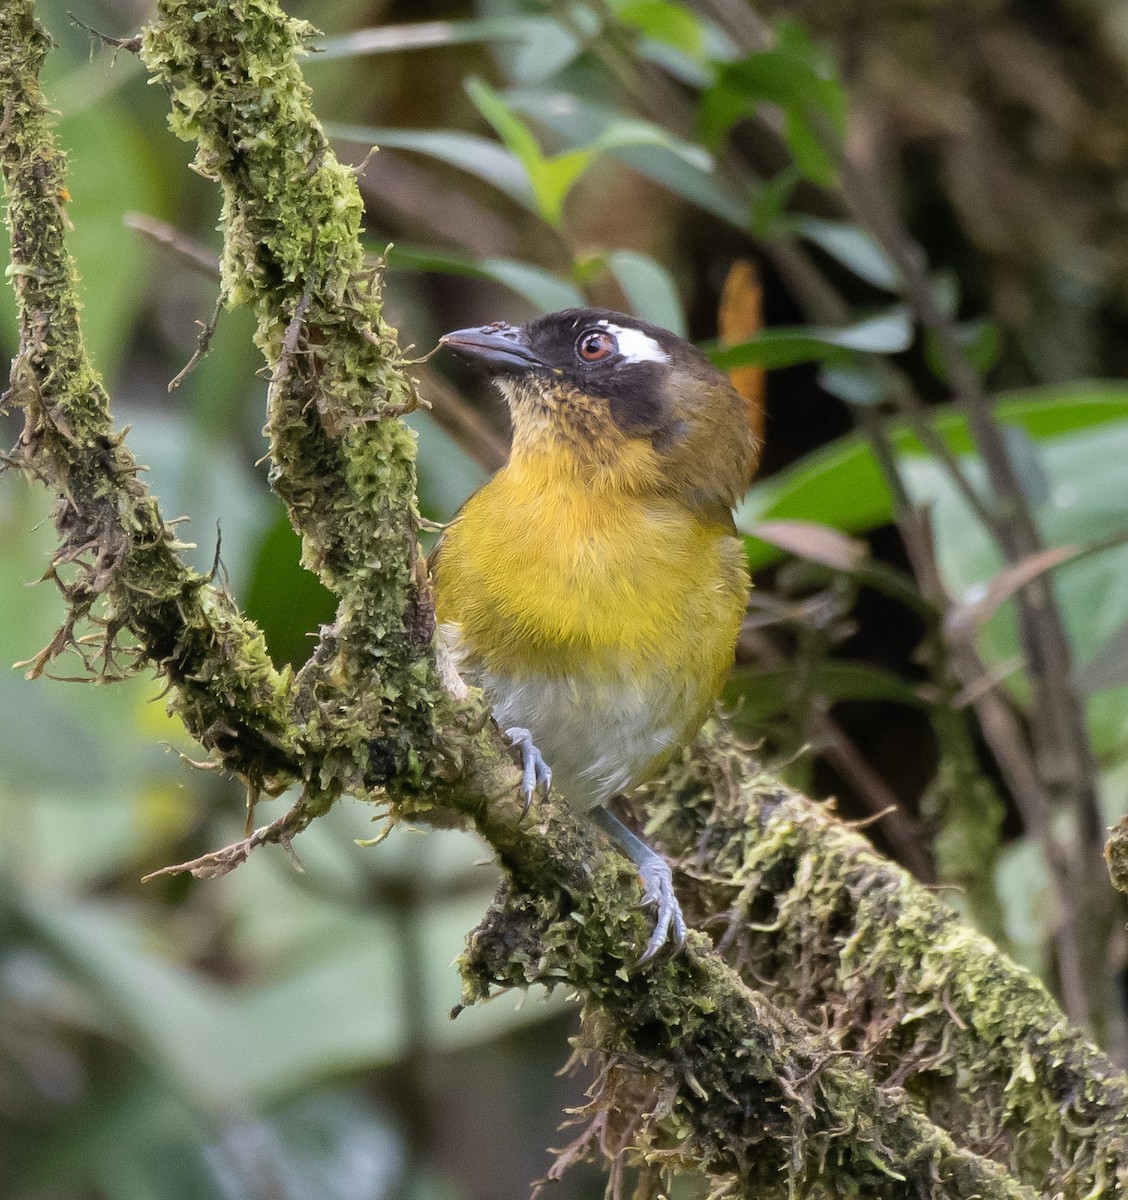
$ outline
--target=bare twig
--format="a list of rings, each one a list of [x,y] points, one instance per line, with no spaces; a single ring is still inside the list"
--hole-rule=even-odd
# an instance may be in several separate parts
[[[151,240],[194,270],[217,282],[221,276],[219,255],[205,246],[189,238],[173,225],[144,213],[128,212],[122,217],[125,225]]]

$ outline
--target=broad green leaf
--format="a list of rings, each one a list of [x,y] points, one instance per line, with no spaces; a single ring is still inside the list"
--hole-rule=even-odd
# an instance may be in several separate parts
[[[468,94],[485,119],[490,123],[508,148],[520,161],[526,173],[536,201],[537,211],[546,222],[557,228],[562,224],[564,203],[571,188],[579,177],[595,159],[596,153],[593,149],[578,149],[553,157],[545,157],[532,133],[496,92],[480,79],[469,79],[466,84]]]
[[[472,78],[466,81],[466,91],[479,111],[495,130],[502,141],[521,162],[535,187],[534,176],[545,160],[544,156],[533,134],[494,90],[481,79]]]
[[[749,534],[758,521],[769,519],[800,519],[823,523],[847,532],[861,532],[892,521],[892,499],[869,445],[861,435],[851,433],[778,474],[753,485],[737,512],[739,528]],[[1030,389],[1000,397],[995,410],[999,420],[1021,427],[1038,442],[1071,432],[1128,420],[1128,387],[1116,384],[1091,383],[1061,387]],[[932,424],[956,454],[967,455],[974,449],[964,418],[949,406],[933,408]],[[900,456],[925,456],[925,449],[905,423],[893,423],[890,429]],[[751,565],[760,566],[777,559],[780,555],[763,545],[750,544]]]
[[[509,103],[481,80],[471,79],[466,84],[469,95],[482,114],[494,127],[503,141],[524,167],[537,202],[538,212],[551,226],[560,227],[563,217],[563,207],[569,193],[578,179],[602,153],[642,147],[657,147],[678,155],[691,166],[703,171],[710,167],[711,159],[701,148],[673,138],[658,126],[638,119],[622,118],[607,123],[590,143],[553,156],[545,156],[529,129],[515,114]]]
[[[126,211],[137,210],[168,215],[168,202],[162,188],[159,161],[143,130],[119,103],[108,103],[60,121],[58,135],[69,158],[67,215],[74,224],[67,241],[80,275],[80,295],[83,299],[82,330],[90,356],[112,386],[147,288],[151,249],[123,224]]]
[[[683,337],[687,335],[684,311],[669,272],[649,256],[633,251],[620,251],[606,256],[606,265],[615,276],[628,301],[630,310],[634,315],[667,329]]]
[[[996,872],[996,891],[1002,906],[1009,949],[1015,960],[1037,975],[1045,977],[1048,965],[1046,930],[1052,926],[1055,920],[1053,895],[1047,875],[1044,856],[1035,839],[1026,834],[1000,850]]]
[[[898,291],[901,283],[900,274],[897,268],[869,233],[857,226],[844,222],[832,221],[801,215],[792,221],[792,227],[803,237],[812,242],[859,277],[875,286],[891,292]]]
[[[546,313],[573,307],[585,307],[586,300],[582,293],[571,284],[543,268],[525,262],[499,257],[489,257],[480,260],[479,265],[487,277],[507,287],[518,295],[522,296]]]
[[[469,496],[486,481],[488,474],[476,460],[472,459],[425,410],[407,415],[405,421],[417,436],[419,445],[417,467],[421,510],[432,520],[449,521]]]
[[[669,45],[692,59],[700,60],[705,48],[705,37],[699,17],[684,6],[667,0],[628,0],[628,2],[614,5],[615,15],[622,23],[635,29],[649,38]]]
[[[820,186],[832,186],[836,179],[836,167],[830,142],[844,135],[847,104],[845,93],[836,77],[833,63],[795,26],[782,23],[777,29],[777,45],[772,49],[753,53],[740,61],[720,66],[716,84],[703,94],[698,118],[706,145],[718,146],[734,123],[757,112],[761,104],[767,102],[777,105],[784,115],[784,137],[797,165],[806,177]]]
[[[510,77],[523,84],[540,85],[572,63],[583,50],[586,41],[599,33],[600,18],[593,10],[574,5],[569,12],[572,19],[569,24],[545,18],[532,36],[503,58],[507,59]]]
[[[1036,506],[1047,502],[1051,496],[1051,484],[1039,446],[1022,426],[1007,422],[1000,422],[1000,428],[1010,461],[1024,495],[1031,504]]]
[[[708,61],[706,55],[689,55],[666,42],[643,37],[638,42],[635,51],[640,59],[654,64],[667,74],[694,90],[702,90],[712,85],[715,80],[715,67]]]
[[[799,689],[834,703],[849,701],[891,701],[913,707],[924,707],[924,703],[913,688],[893,672],[867,664],[827,660],[813,665],[809,674],[801,674],[792,666],[777,670],[762,670],[758,668],[733,668],[724,692],[726,704],[739,705],[737,720],[762,721],[793,709],[802,696]]]
[[[106,1200],[153,1200],[158,1197],[189,1197],[193,1200],[254,1200],[262,1195],[262,1180],[268,1178],[272,1200],[355,1200],[389,1200],[402,1194],[403,1147],[396,1134],[362,1092],[316,1090],[266,1112],[239,1108],[210,1112],[195,1105],[151,1072],[119,1060],[112,1071],[93,1074],[84,1097],[77,1105],[68,1106],[65,1120],[40,1144],[38,1156],[29,1146],[25,1165],[8,1180],[18,1195],[81,1195],[93,1189]]]
[[[396,243],[386,252],[389,270],[415,270],[437,272],[493,280],[528,300],[544,312],[551,312],[570,307],[583,307],[586,302],[584,296],[573,284],[534,264],[501,257],[488,257],[480,259],[453,251]]]
[[[652,123],[636,119],[625,118],[609,123],[591,144],[591,150],[602,152],[632,148],[653,147],[668,151],[703,173],[712,169],[713,159],[702,147],[673,137],[660,127]]]
[[[853,405],[870,406],[880,403],[885,399],[887,392],[886,382],[882,374],[873,364],[858,360],[854,362],[826,363],[819,368],[818,377],[820,386],[827,392]]]
[[[169,519],[190,518],[177,526],[178,538],[192,546],[183,554],[199,571],[210,571],[219,540],[222,564],[237,594],[246,586],[265,531],[275,522],[279,510],[263,479],[230,439],[205,439],[187,425],[185,414],[147,406],[116,405],[119,423],[130,426],[129,442],[138,460],[149,469],[145,480],[161,502],[162,511]]]
[[[913,327],[909,310],[903,306],[896,307],[842,328],[807,326],[766,330],[748,342],[709,351],[712,361],[723,370],[752,365],[760,365],[770,368],[792,365],[801,362],[842,357],[841,351],[887,354],[906,350],[912,341]]]
[[[486,137],[454,131],[438,130],[409,130],[350,125],[327,122],[325,128],[330,137],[363,145],[415,152],[444,162],[487,182],[527,209],[536,212],[536,199],[527,174],[519,158],[509,149]]]
[[[793,191],[802,176],[794,165],[789,165],[771,179],[764,182],[754,194],[749,208],[749,230],[756,237],[763,240],[770,240],[783,222],[786,207]]]
[[[659,130],[661,138],[650,145],[620,144],[609,149],[611,156],[640,174],[741,230],[747,228],[747,203],[736,191],[726,186],[717,178],[712,160],[702,148]],[[632,119],[621,111],[570,92],[551,92],[543,90],[510,90],[506,96],[513,107],[572,145],[585,145],[594,142],[613,124]]]
[[[892,516],[892,497],[870,448],[861,435],[851,434],[806,457],[800,463],[752,486],[736,512],[738,530],[751,537],[757,524],[766,519],[790,519],[820,522],[847,532],[862,532],[889,522]],[[781,558],[780,551],[752,540],[749,544],[749,560],[754,569]]]
[[[1047,546],[1084,546],[1123,533],[1128,525],[1123,500],[1124,463],[1128,460],[1128,418],[1124,419],[1046,439],[1038,447],[1048,489],[1047,501],[1035,507],[1035,516]],[[929,508],[938,562],[948,588],[957,599],[976,599],[1003,566],[996,547],[941,468],[929,458],[911,457],[903,462],[905,481],[915,502]],[[1064,564],[1054,572],[1053,582],[1076,662],[1090,663],[1128,619],[1128,545],[1123,544]],[[1092,739],[1097,755],[1111,762],[1128,756],[1128,687],[1091,694],[1086,705]],[[982,628],[977,643],[989,670],[1010,662],[1020,653],[1013,604],[1004,605]],[[1025,677],[1011,674],[1007,682],[1025,700]],[[973,475],[983,475],[978,463],[972,463]]]
[[[803,112],[789,109],[784,115],[784,139],[792,155],[794,163],[806,179],[822,188],[833,189],[838,187],[837,163],[834,156],[827,147],[826,138],[821,130],[810,123]]]
[[[245,612],[262,630],[275,665],[290,664],[297,667],[305,663],[315,645],[312,636],[320,626],[332,622],[337,606],[336,599],[313,573],[301,565],[301,542],[285,513],[280,513],[274,524],[264,536],[255,562],[245,605]]]

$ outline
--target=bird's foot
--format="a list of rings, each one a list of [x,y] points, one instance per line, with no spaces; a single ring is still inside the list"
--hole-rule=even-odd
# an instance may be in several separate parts
[[[504,731],[512,746],[519,747],[521,751],[523,776],[521,790],[523,800],[522,819],[527,815],[535,792],[540,789],[546,799],[551,786],[552,772],[534,742],[530,731],[522,727],[510,727]]]
[[[664,859],[655,854],[637,866],[644,886],[642,907],[656,907],[655,927],[644,952],[638,961],[640,965],[652,959],[671,939],[676,947],[684,945],[687,934],[687,927],[680,905],[673,888],[671,869]]]
[[[672,872],[666,860],[648,846],[607,809],[601,807],[592,811],[591,820],[608,835],[615,844],[626,853],[637,868],[644,887],[642,906],[657,908],[655,926],[644,952],[638,961],[638,965],[648,962],[671,940],[676,947],[681,947],[686,940],[687,930],[685,919],[673,888]]]

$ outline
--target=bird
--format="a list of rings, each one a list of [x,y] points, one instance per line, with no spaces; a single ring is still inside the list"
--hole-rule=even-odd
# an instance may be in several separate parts
[[[463,506],[443,534],[432,564],[439,637],[465,681],[483,690],[497,722],[521,756],[525,812],[536,792],[554,787],[572,807],[587,815],[635,864],[643,885],[642,903],[655,909],[655,926],[639,963],[652,959],[669,941],[682,946],[688,932],[668,863],[605,806],[654,776],[693,738],[715,704],[732,658],[750,587],[744,544],[736,534],[732,511],[750,481],[759,447],[743,399],[695,345],[668,330],[619,312],[576,307],[516,325],[501,322],[445,333],[439,343],[483,367],[504,397],[512,420],[509,460]]]

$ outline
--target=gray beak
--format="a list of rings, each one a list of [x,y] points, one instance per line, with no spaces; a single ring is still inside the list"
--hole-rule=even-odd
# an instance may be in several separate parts
[[[491,373],[523,372],[540,362],[527,345],[521,328],[499,322],[484,327],[459,330],[445,334],[440,339],[440,344],[448,347],[479,362]]]

